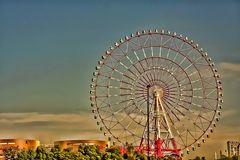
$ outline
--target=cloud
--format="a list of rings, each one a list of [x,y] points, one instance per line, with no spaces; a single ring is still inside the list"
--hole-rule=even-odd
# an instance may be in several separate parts
[[[38,122],[47,122],[72,123],[76,123],[76,122],[80,123],[87,122],[86,119],[90,119],[92,116],[92,114],[86,113],[75,113],[59,114],[41,113],[35,112],[32,112],[28,113],[0,113],[0,123],[19,123]]]
[[[238,73],[236,72],[240,73],[240,64],[236,64],[223,62],[221,63],[220,64],[220,68],[224,70],[222,71],[228,71],[235,72]]]
[[[221,72],[222,77],[226,79],[227,78],[231,78],[233,80],[237,78],[239,81],[240,77],[240,64],[236,64],[223,62],[219,64],[220,70],[220,74]]]
[[[68,139],[107,139],[99,130],[96,124],[96,120],[93,119],[93,114],[84,112],[78,113],[54,114],[33,112],[28,113],[0,113],[0,124],[1,128],[0,137],[3,138],[27,138],[40,139],[44,143],[51,143],[55,140]]]

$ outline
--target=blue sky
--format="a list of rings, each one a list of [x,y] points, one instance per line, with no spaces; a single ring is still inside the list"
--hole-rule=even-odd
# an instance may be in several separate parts
[[[143,29],[154,29],[156,28],[170,30],[189,37],[200,44],[200,46],[204,48],[218,65],[222,74],[228,75],[223,77],[224,82],[230,82],[224,84],[225,96],[226,115],[231,114],[230,119],[226,118],[226,123],[232,125],[232,127],[239,126],[240,122],[234,113],[240,113],[238,95],[240,76],[240,40],[240,3],[236,0],[222,1],[224,0],[202,1],[196,1],[184,0],[180,2],[173,0],[166,2],[154,1],[150,2],[134,0],[130,2],[126,1],[113,1],[107,0],[86,2],[88,1],[36,1],[24,0],[20,1],[14,0],[11,1],[1,0],[0,6],[0,113],[17,114],[29,114],[33,113],[58,115],[59,114],[90,113],[89,96],[89,86],[94,68],[101,55],[116,41],[125,36]],[[30,136],[42,139],[43,135],[38,134],[38,129],[34,129],[37,123],[42,130],[50,130],[49,134],[55,134],[54,129],[43,124],[36,120],[36,122],[23,123],[21,129],[24,134],[24,128],[32,127],[35,132]],[[79,132],[91,131],[97,127],[93,125],[93,127],[80,130],[70,129],[65,134],[75,135]],[[14,130],[8,125],[4,131],[0,135],[8,134],[15,136]],[[60,134],[54,136],[60,138],[65,137]],[[240,139],[239,133],[234,136]]]

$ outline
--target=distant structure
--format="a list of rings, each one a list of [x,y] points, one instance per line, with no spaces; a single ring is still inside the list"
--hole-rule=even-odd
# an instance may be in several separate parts
[[[228,141],[227,144],[227,149],[228,157],[236,156],[240,156],[239,155],[240,142],[236,141]]]
[[[22,150],[20,149],[34,149],[34,150],[40,145],[40,141],[36,140],[22,139],[0,139],[0,160],[4,159],[3,151],[6,149],[13,148]]]
[[[101,148],[99,149],[104,149],[108,147],[109,147],[110,143],[109,141],[99,140],[64,140],[62,141],[56,141],[55,140],[54,145],[59,145],[60,149],[63,150],[69,148],[71,148],[76,151],[78,150],[79,145],[83,144],[90,145],[97,145]]]

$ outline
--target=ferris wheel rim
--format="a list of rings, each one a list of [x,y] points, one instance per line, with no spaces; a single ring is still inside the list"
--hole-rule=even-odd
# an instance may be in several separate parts
[[[184,41],[181,37],[181,36],[172,35],[164,33],[160,32],[162,33],[148,33],[144,32],[146,33],[138,34],[135,36],[126,37],[126,40],[121,42],[121,39],[120,41],[120,45],[119,43],[115,43],[115,47],[111,47],[109,52],[109,50],[106,51],[106,55],[111,56],[111,52],[112,54],[116,48],[120,47],[123,43],[128,43],[126,42],[131,41],[131,39],[145,35],[152,34],[158,34],[170,36],[174,36],[173,37],[183,41],[192,46],[194,46],[193,48],[196,49],[200,54],[200,50],[199,47],[195,44],[193,45],[193,42],[185,39]],[[105,127],[108,131],[112,134],[110,130],[109,131],[106,125],[105,125],[101,116],[101,114],[98,109],[97,109],[98,115],[100,118]],[[211,120],[211,123],[206,130],[206,131],[210,128],[212,123],[213,123],[214,119],[216,116],[217,112],[214,112],[214,114]],[[190,146],[195,143],[205,135],[205,133],[203,133],[196,141],[189,145],[184,148],[188,148],[186,147]],[[215,75],[214,68],[213,68],[208,60],[204,57],[207,62],[209,62],[209,67],[210,67],[213,74]],[[216,86],[219,87],[218,82],[217,84],[218,78],[215,76]],[[216,104],[216,109],[219,108],[219,103]],[[205,56],[205,54],[201,51],[202,54],[200,55]],[[217,99],[217,102],[221,102],[222,101]],[[217,92],[219,92],[219,89],[217,89]],[[96,109],[97,107],[98,108],[96,103]],[[104,65],[104,64],[105,63],[101,64]],[[188,75],[187,73],[186,75]],[[114,70],[113,71],[114,73]]]

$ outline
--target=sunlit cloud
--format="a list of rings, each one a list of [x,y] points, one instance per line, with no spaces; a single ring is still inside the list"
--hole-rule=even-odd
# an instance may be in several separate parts
[[[92,114],[88,113],[67,113],[57,114],[45,113],[31,112],[29,113],[0,113],[0,123],[12,123],[12,124],[16,123],[43,122],[50,122],[69,123],[86,123],[88,122],[87,119],[91,119],[92,118]]]
[[[220,64],[220,68],[221,68],[223,72],[229,71],[233,72],[240,73],[240,64],[236,64],[223,62],[221,63]]]
[[[107,139],[103,135],[98,129],[96,122],[93,118],[92,113],[83,112],[79,113],[70,113],[54,114],[44,113],[31,112],[27,113],[0,113],[0,121],[1,129],[0,138],[27,138],[40,139],[44,143],[51,143],[55,140],[64,139]]]
[[[223,62],[219,64],[220,68],[220,72],[222,77],[224,78],[222,79],[231,78],[232,78],[232,82],[233,81],[239,80],[240,76],[240,64],[236,64]]]

